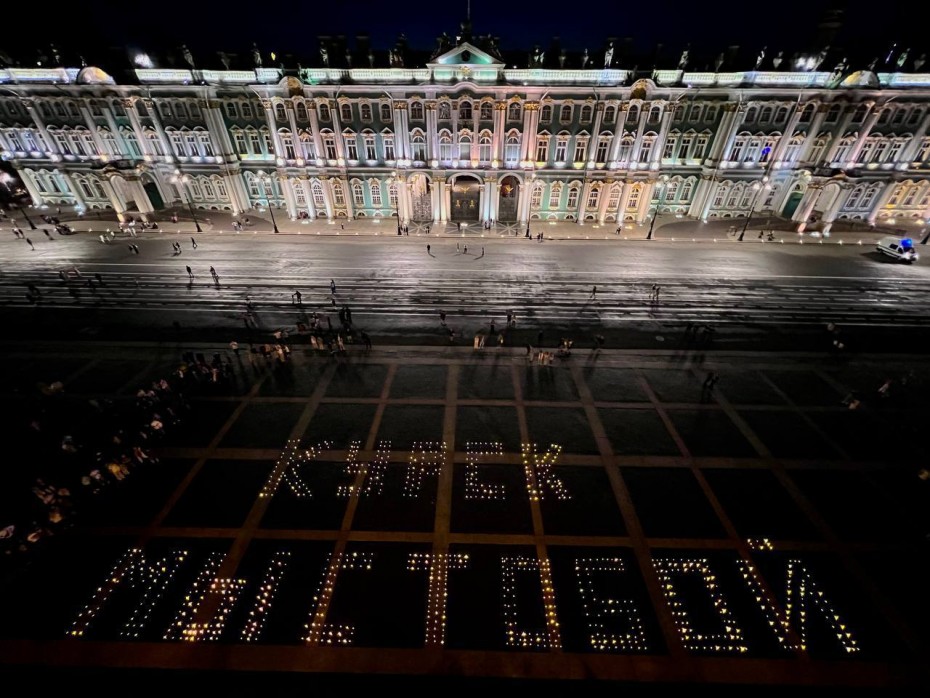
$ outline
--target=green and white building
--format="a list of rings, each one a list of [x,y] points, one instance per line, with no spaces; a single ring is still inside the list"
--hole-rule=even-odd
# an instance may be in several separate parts
[[[728,72],[651,71],[645,75],[612,67],[610,54],[575,68],[509,68],[496,53],[463,41],[417,67],[256,69],[246,70],[136,69],[133,84],[119,84],[101,68],[0,69],[0,154],[17,169],[35,205],[67,206],[149,217],[162,207],[191,203],[195,208],[241,214],[269,204],[294,219],[399,219],[400,223],[511,223],[518,226],[553,220],[612,226],[647,220],[655,210],[703,220],[771,214],[792,218],[801,230],[812,224],[826,231],[841,218],[879,224],[888,219],[930,220],[930,74],[800,70]]]

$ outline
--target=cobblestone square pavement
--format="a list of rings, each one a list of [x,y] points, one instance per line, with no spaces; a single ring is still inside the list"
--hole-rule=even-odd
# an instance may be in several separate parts
[[[522,350],[386,347],[334,360],[299,346],[284,365],[246,352],[235,358],[235,387],[195,399],[190,417],[161,447],[162,461],[107,492],[69,533],[55,537],[28,568],[5,574],[0,622],[0,665],[60,670],[73,666],[274,672],[322,675],[392,674],[413,677],[560,679],[721,684],[916,685],[926,680],[928,604],[922,570],[927,551],[929,483],[917,477],[927,458],[919,417],[930,374],[924,359],[859,356],[839,364],[816,355],[712,352],[684,359],[674,352],[586,351],[547,367],[528,363]],[[77,342],[67,352],[50,343],[7,353],[3,395],[12,409],[26,408],[34,384],[61,379],[69,396],[130,400],[135,388],[180,358],[177,347]],[[913,370],[909,388],[883,401],[875,392],[892,365],[894,374]],[[842,400],[854,389],[867,395],[860,410],[850,410]],[[720,375],[713,389],[703,387],[711,370]]]

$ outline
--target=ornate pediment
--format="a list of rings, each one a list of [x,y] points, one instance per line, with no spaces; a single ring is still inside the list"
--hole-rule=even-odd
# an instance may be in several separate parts
[[[503,64],[491,55],[467,42],[464,42],[454,48],[436,57],[429,65],[453,67],[464,66],[472,66],[476,67],[487,66],[499,66]]]

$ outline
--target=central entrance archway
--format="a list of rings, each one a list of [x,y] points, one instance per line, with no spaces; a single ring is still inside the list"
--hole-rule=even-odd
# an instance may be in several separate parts
[[[509,175],[502,180],[499,187],[499,195],[497,219],[502,222],[516,222],[517,220],[519,181],[516,177]]]
[[[475,222],[479,220],[479,209],[481,185],[477,178],[471,175],[458,175],[452,186],[450,219],[455,222]]]
[[[431,184],[427,176],[421,173],[418,173],[411,176],[409,182],[409,187],[411,206],[411,219],[416,222],[431,222],[433,219],[431,192]]]

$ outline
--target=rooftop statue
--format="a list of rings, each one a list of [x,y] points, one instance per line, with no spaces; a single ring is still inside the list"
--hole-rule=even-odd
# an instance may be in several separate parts
[[[253,43],[252,54],[253,61],[256,68],[262,68],[262,59],[261,54],[257,46],[257,44]]]
[[[613,42],[609,42],[606,50],[604,56],[604,69],[610,69],[612,62],[614,53],[614,49]]]

